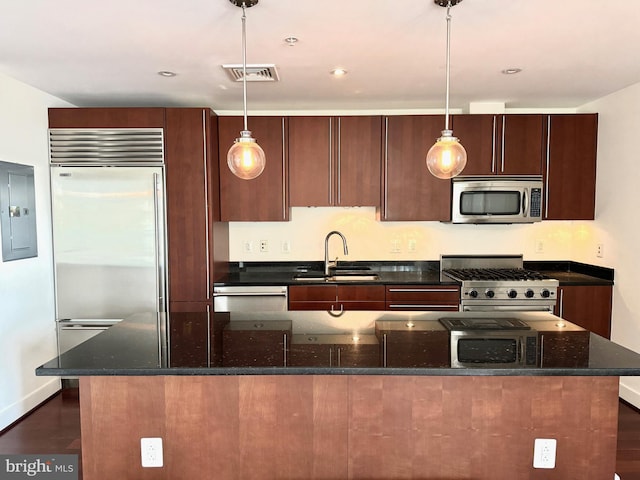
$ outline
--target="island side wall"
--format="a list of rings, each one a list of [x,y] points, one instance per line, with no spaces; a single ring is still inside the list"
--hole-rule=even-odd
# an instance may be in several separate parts
[[[595,480],[614,477],[616,453],[618,402],[618,377],[362,376],[321,375],[281,376],[218,376],[80,377],[83,472],[84,480],[213,478],[220,479],[426,479],[525,480],[568,478]],[[140,437],[163,437],[164,468],[142,468],[140,462]],[[556,469],[532,468],[534,438],[557,438]]]

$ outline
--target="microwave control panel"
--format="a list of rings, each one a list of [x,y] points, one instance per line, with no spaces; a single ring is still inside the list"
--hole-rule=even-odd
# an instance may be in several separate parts
[[[531,196],[530,217],[541,217],[542,203],[542,188],[531,188]]]

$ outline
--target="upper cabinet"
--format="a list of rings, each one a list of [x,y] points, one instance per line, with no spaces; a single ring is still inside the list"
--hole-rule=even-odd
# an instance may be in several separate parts
[[[287,164],[285,155],[286,121],[285,117],[251,117],[247,122],[252,135],[263,149],[266,157],[265,169],[261,175],[251,180],[243,180],[232,174],[227,165],[227,152],[243,128],[243,117],[218,117],[221,220],[225,222],[230,221],[285,221],[289,219],[289,211],[287,203]]]
[[[345,117],[289,117],[288,140],[290,206],[380,206],[380,197],[382,134],[382,118],[378,116],[349,116]]]
[[[597,114],[554,114],[546,116],[548,133],[546,153],[545,182],[545,196],[543,220],[591,220],[595,218],[596,159],[597,151],[597,128],[598,118]]]
[[[462,175],[539,175],[543,174],[544,142],[544,116],[536,114],[476,115],[453,115],[452,120],[452,127],[455,135],[466,149],[468,160]]]
[[[440,135],[444,124],[444,116],[437,115],[427,116],[393,116],[385,117],[385,132],[383,174],[383,201],[381,219],[387,221],[449,221],[451,217],[451,181],[437,178],[430,174],[426,165],[426,153]]]

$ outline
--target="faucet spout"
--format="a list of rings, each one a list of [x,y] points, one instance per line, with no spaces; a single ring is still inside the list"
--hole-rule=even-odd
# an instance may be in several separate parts
[[[342,233],[334,230],[328,233],[325,238],[325,245],[324,272],[325,276],[329,276],[331,267],[335,267],[337,264],[337,258],[335,262],[329,262],[329,240],[332,235],[337,235],[341,237],[343,243],[343,247],[344,255],[348,255],[348,250],[347,243],[346,239]]]

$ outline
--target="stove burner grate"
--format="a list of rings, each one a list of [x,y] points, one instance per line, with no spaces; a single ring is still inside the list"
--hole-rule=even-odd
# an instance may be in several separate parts
[[[545,280],[551,278],[539,272],[517,268],[470,268],[468,269],[445,269],[444,273],[456,279],[463,281],[477,280],[484,281],[516,281],[539,280]]]

